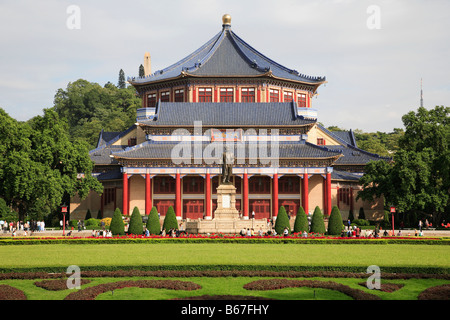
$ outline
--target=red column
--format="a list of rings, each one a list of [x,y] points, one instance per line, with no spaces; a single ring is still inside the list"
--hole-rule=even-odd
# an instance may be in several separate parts
[[[331,206],[332,208],[331,201],[331,173],[327,173],[326,176],[326,196],[327,202],[326,200],[327,208],[327,215],[330,215],[331,213]]]
[[[176,211],[176,217],[181,219],[182,218],[182,214],[181,195],[181,181],[180,174],[178,173],[176,173],[176,193],[175,197],[176,197],[175,201]]]
[[[206,206],[206,211],[205,216],[206,214],[206,219],[210,219],[212,218],[211,205],[211,184],[210,173],[206,173],[206,179],[205,183],[206,187],[206,193],[205,198],[206,203],[205,208]]]
[[[257,96],[256,98],[258,103],[262,102],[261,101],[261,89],[258,85],[257,92]]]
[[[128,187],[128,178],[127,173],[124,172],[123,175],[123,197],[122,202],[123,200],[122,213],[124,215],[128,215],[128,203],[129,199],[128,196],[129,192]]]
[[[240,102],[240,100],[239,87],[236,87],[236,88],[235,92],[236,90],[235,96],[236,94],[235,98],[235,102]]]
[[[249,217],[249,213],[248,190],[249,190],[248,185],[248,174],[246,173],[244,173],[243,178],[243,186],[244,190],[243,197],[243,215],[244,219],[248,219]]]
[[[304,174],[303,175],[302,193],[303,197],[302,201],[303,205],[303,208],[306,214],[308,214],[309,210],[309,195],[308,174],[306,173]]]
[[[150,212],[152,207],[151,192],[151,181],[150,174],[147,173],[145,177],[145,183],[146,181],[145,188],[145,214],[148,215],[149,215]]]
[[[273,188],[272,192],[273,198],[273,217],[276,217],[278,213],[278,175],[276,172],[273,176]]]
[[[337,192],[336,194],[337,202],[337,207],[339,208],[340,205],[339,200],[339,187],[336,188]]]

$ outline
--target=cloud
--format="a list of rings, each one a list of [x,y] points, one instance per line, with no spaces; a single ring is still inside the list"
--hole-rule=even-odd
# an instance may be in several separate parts
[[[326,125],[336,125],[350,129],[356,126],[365,131],[390,131],[396,127],[402,127],[401,115],[417,108],[419,103],[420,78],[424,78],[424,97],[426,106],[445,105],[450,97],[448,78],[450,47],[448,40],[450,31],[450,3],[446,1],[346,1],[242,0],[141,1],[126,2],[114,0],[84,1],[7,1],[0,3],[0,40],[2,44],[0,55],[0,106],[17,119],[25,120],[42,113],[42,108],[52,106],[55,91],[80,78],[103,84],[110,81],[116,84],[120,68],[125,71],[126,76],[136,76],[146,50],[151,53],[153,71],[167,67],[194,51],[221,30],[221,16],[226,13],[232,14],[232,30],[255,48],[272,59],[288,67],[310,75],[327,76],[328,84],[318,89],[320,94],[313,102],[319,113],[319,120]],[[67,7],[72,4],[79,5],[81,16],[80,29],[70,30],[66,24],[68,18]],[[367,7],[374,4],[380,8],[381,29],[371,30],[367,27]]]

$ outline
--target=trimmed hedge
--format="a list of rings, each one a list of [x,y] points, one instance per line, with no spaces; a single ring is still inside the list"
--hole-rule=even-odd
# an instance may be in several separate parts
[[[148,217],[146,227],[149,231],[150,235],[159,235],[161,232],[160,220],[158,215],[157,208],[153,206]]]
[[[344,227],[342,220],[341,214],[339,209],[337,206],[333,206],[330,216],[328,226],[328,235],[340,235]]]
[[[309,230],[309,225],[307,217],[305,212],[302,206],[299,206],[299,207],[294,224],[294,228],[293,232],[295,233],[299,233],[299,232],[303,233],[305,230],[308,234]]]
[[[194,272],[205,272],[210,273],[214,271],[219,271],[223,272],[228,271],[232,273],[236,271],[263,272],[287,272],[283,277],[291,276],[302,277],[307,275],[295,275],[290,273],[295,272],[324,272],[325,274],[331,272],[364,273],[367,278],[367,267],[359,266],[326,265],[318,266],[268,265],[153,265],[131,266],[96,266],[80,266],[82,270],[81,276],[87,276],[88,272],[90,277],[102,277],[101,272],[117,272],[117,276],[142,276],[141,272],[150,271],[154,272],[161,271],[178,271],[184,273],[176,275],[177,277],[186,276],[190,277],[199,276],[213,276],[204,274],[195,275]],[[382,272],[382,277],[386,279],[390,278],[385,274],[398,274],[394,276],[402,278],[410,277],[415,278],[440,278],[449,279],[450,272],[449,268],[441,267],[428,267],[408,266],[404,267],[394,266],[381,266]],[[42,278],[58,278],[67,276],[65,267],[55,267],[0,268],[0,279],[33,279]],[[271,276],[269,275],[253,275],[256,276]],[[105,274],[106,277],[111,277],[112,275]],[[314,277],[321,275],[310,275]],[[154,274],[149,276],[159,276]],[[242,276],[250,276],[248,275],[239,275]]]
[[[164,229],[167,234],[170,230],[171,229],[177,230],[179,227],[178,228],[178,223],[174,210],[172,206],[170,206],[167,211],[164,221],[162,229]]]
[[[277,234],[282,235],[286,227],[287,229],[289,234],[291,233],[289,219],[285,210],[284,206],[281,206],[278,212],[278,214],[276,218],[275,226],[274,227]]]
[[[129,234],[140,235],[144,234],[143,233],[143,223],[141,215],[139,209],[136,207],[134,207],[130,220],[128,231]]]
[[[319,207],[317,206],[316,205],[311,221],[311,231],[312,233],[321,234],[325,234],[326,230],[325,231],[324,217]]]
[[[110,230],[111,231],[113,235],[124,235],[125,233],[124,228],[124,224],[121,211],[119,210],[121,209],[116,208],[111,221]]]

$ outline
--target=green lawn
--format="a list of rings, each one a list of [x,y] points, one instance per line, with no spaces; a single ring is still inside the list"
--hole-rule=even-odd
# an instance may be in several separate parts
[[[92,282],[82,286],[82,289],[104,283],[127,280],[150,279],[166,279],[186,281],[191,281],[201,285],[202,289],[190,291],[161,289],[125,288],[103,293],[97,296],[97,300],[162,300],[207,295],[246,295],[262,297],[280,300],[352,300],[349,296],[337,291],[325,289],[315,289],[303,287],[297,288],[287,288],[275,290],[261,291],[247,290],[243,288],[245,284],[257,280],[270,278],[250,277],[226,277],[212,278],[208,277],[196,278],[156,278],[152,277],[118,278],[91,278]],[[377,290],[370,290],[360,285],[366,279],[338,278],[297,278],[325,281],[334,281],[355,289],[359,289],[378,296],[384,300],[416,300],[420,292],[430,287],[445,284],[450,284],[450,280],[424,279],[392,280],[381,280],[384,282],[401,284],[405,286],[399,290],[391,293]],[[7,284],[24,291],[27,296],[28,300],[61,300],[74,290],[69,289],[61,291],[49,291],[35,286],[34,282],[40,280],[2,280],[0,284]]]
[[[396,244],[383,245],[371,244],[329,244],[325,245],[309,244],[207,244],[172,244],[107,244],[67,245],[69,244],[0,246],[0,268],[60,267],[66,267],[70,265],[87,266],[137,266],[170,265],[253,265],[288,266],[357,266],[365,267],[370,265],[393,266],[450,267],[450,246],[441,246]]]

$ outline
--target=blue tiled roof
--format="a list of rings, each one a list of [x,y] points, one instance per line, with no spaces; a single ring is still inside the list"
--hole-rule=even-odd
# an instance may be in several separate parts
[[[274,77],[299,82],[316,86],[326,82],[324,77],[318,77],[308,76],[291,69],[285,67],[263,55],[240,38],[228,27],[224,27],[222,31],[217,34],[211,39],[197,50],[183,59],[165,69],[159,70],[146,77],[138,77],[128,78],[129,82],[134,85],[139,85],[152,83],[187,75],[198,76],[209,76],[213,77],[218,76],[243,76],[248,77],[273,75]]]
[[[385,160],[387,161],[392,159],[371,153],[353,146],[348,145],[346,146],[327,146],[329,149],[341,152],[344,155],[335,162],[335,165],[347,165],[345,164],[354,165],[365,165],[370,161]]]
[[[148,141],[139,145],[127,148],[123,150],[118,150],[112,153],[115,156],[119,158],[138,159],[172,159],[172,150],[177,146],[182,146],[177,142],[156,142]],[[298,142],[279,142],[279,158],[288,159],[301,159],[338,157],[340,153],[334,150],[330,150],[329,148],[317,146],[303,141]],[[241,145],[245,148],[242,154],[238,150],[240,144],[234,144],[233,149],[235,153],[235,157],[241,157],[243,153],[246,159],[253,154],[250,151],[251,144],[246,143]],[[209,142],[201,142],[202,154],[203,154],[206,147],[209,146],[213,148]],[[193,158],[194,154],[195,143],[190,143],[191,151],[191,155]],[[269,143],[267,151],[269,157],[271,148]],[[216,157],[221,158],[223,154],[221,154]],[[216,155],[212,155],[215,159]]]
[[[337,170],[334,169],[331,174],[331,176],[332,180],[336,180],[355,181],[360,181],[358,180],[362,177],[362,173],[355,173]]]
[[[194,125],[194,121],[201,121],[203,126],[239,126],[246,127],[254,125],[269,126],[289,125],[298,126],[313,124],[317,120],[308,120],[297,117],[295,104],[289,102],[283,103],[198,103],[182,102],[174,103],[168,102],[158,103],[155,120],[139,121],[141,124],[153,126],[190,126]]]

